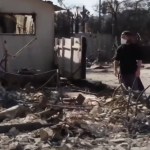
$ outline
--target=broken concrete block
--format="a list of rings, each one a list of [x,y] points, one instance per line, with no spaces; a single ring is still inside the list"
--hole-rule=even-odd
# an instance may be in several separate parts
[[[38,92],[34,94],[34,98],[37,98],[44,95],[43,94],[42,92]]]
[[[36,122],[31,122],[25,123],[21,123],[13,124],[15,123],[9,124],[0,124],[0,133],[5,133],[9,132],[10,129],[14,127],[20,131],[20,132],[25,131],[31,131],[39,129],[45,127],[49,127],[53,125],[50,123],[43,123],[42,121],[38,121]]]
[[[4,135],[1,134],[0,139],[0,141],[8,141],[9,142],[10,141],[10,137],[7,135],[8,136]]]
[[[43,129],[41,129],[39,135],[40,133],[40,135],[42,141],[47,141],[49,137],[48,133]]]
[[[101,65],[97,65],[95,64],[89,68],[94,69],[103,69],[105,68]]]
[[[98,115],[99,118],[103,118],[106,117],[107,113],[102,113]]]
[[[5,96],[6,92],[5,88],[1,85],[1,81],[0,83],[0,96],[3,98]]]
[[[48,109],[38,113],[36,115],[42,118],[48,118],[56,114],[61,110],[63,109],[57,108],[59,109],[55,108],[57,109]]]
[[[39,102],[39,107],[43,109],[47,107],[48,99],[47,100],[46,96],[42,95],[44,96],[41,96],[38,98]]]
[[[63,98],[62,100],[64,104],[74,105],[76,103],[76,99],[74,98]]]
[[[29,112],[29,108],[26,107],[22,105],[17,105],[15,106],[14,106],[5,110],[1,111],[0,114],[0,120],[2,120],[6,118],[10,118],[13,119],[13,118],[25,116],[25,114]]]
[[[40,135],[40,137],[42,141],[46,141],[50,138],[52,138],[53,134],[54,134],[52,129],[48,128],[44,128],[46,129],[40,129],[39,133]]]
[[[56,102],[60,100],[60,93],[57,91],[51,91],[51,98],[50,96],[51,100],[54,100],[52,101]]]
[[[76,104],[78,105],[82,105],[85,99],[85,97],[81,94],[79,94],[76,99]]]

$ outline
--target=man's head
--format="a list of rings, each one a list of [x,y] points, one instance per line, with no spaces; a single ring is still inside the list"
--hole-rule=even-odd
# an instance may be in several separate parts
[[[123,33],[122,31],[121,38],[121,44],[128,44],[132,43],[133,36],[134,36],[132,32],[128,31],[124,31]]]

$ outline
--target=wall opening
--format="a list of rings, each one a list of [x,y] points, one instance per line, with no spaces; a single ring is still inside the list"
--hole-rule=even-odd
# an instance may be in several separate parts
[[[36,31],[36,27],[35,29],[36,23],[35,23],[36,21],[36,15],[34,14],[22,14],[6,13],[0,13],[0,34],[6,34],[23,35],[35,35]]]

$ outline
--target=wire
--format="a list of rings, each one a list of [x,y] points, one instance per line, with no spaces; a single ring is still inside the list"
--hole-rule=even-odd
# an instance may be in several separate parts
[[[135,117],[137,114],[137,104],[139,100],[143,94],[150,86],[149,84],[139,95],[136,100],[136,106],[135,113]]]
[[[43,84],[38,88],[36,90],[38,91],[39,90],[48,84],[57,74],[57,72],[55,73]]]
[[[126,113],[127,119],[129,114],[129,109],[130,105],[131,95],[133,91],[134,85],[137,79],[137,77],[135,77],[131,88],[129,91],[129,95],[127,109],[127,115]]]

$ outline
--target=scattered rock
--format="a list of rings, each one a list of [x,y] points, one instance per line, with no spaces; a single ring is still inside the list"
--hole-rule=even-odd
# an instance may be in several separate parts
[[[129,149],[129,144],[125,142],[123,144],[122,142],[119,146],[125,149]]]
[[[150,69],[150,66],[144,66],[145,69]]]
[[[8,133],[9,135],[14,137],[18,135],[20,133],[19,130],[18,130],[14,127],[10,129]]]
[[[107,88],[101,83],[93,83],[82,81],[82,84],[86,82],[86,86],[82,86],[82,90],[84,90],[84,95],[80,90],[72,96],[74,98],[67,98],[63,95],[60,102],[60,95],[59,91],[51,91],[51,86],[48,90],[38,91],[33,90],[23,91],[11,91],[10,93],[4,89],[0,89],[0,93],[4,92],[0,98],[6,96],[9,100],[12,99],[18,104],[14,106],[6,108],[2,106],[0,113],[1,121],[3,121],[0,126],[0,149],[21,150],[47,150],[51,149],[55,150],[92,149],[96,147],[95,149],[110,150],[126,150],[130,149],[139,147],[143,149],[148,145],[149,141],[148,133],[150,132],[150,113],[141,103],[138,109],[138,114],[135,118],[135,106],[132,107],[132,112],[129,108],[129,114],[128,119],[126,115],[128,95],[123,99],[119,99],[120,95],[114,99],[107,92],[104,96],[101,92],[99,95],[92,94],[88,91],[90,88],[95,92]],[[29,109],[34,107],[32,106],[36,106],[36,109]],[[80,88],[80,80],[78,85]],[[146,138],[144,134],[148,134]],[[88,94],[85,93],[87,89]],[[135,138],[135,139],[128,138],[130,137]]]
[[[23,150],[23,147],[18,143],[20,142],[14,142],[9,145],[9,150]]]
[[[94,145],[98,145],[103,143],[107,143],[108,145],[108,142],[106,138],[95,138],[97,139],[93,140],[91,144]]]
[[[14,106],[5,110],[4,109],[1,113],[0,111],[0,120],[2,120],[6,118],[11,118],[12,119],[17,117],[21,117],[25,116],[26,113],[29,112],[29,109],[26,107],[22,105],[16,105],[18,106]]]
[[[90,141],[82,140],[80,140],[80,144],[85,147],[92,148],[92,145]]]
[[[27,146],[26,144],[23,150],[41,150],[41,146],[37,146],[33,144],[28,144]]]
[[[73,145],[72,145],[68,143],[67,142],[66,147],[71,150],[73,149]]]
[[[114,139],[110,140],[110,142],[118,144],[123,143],[124,143],[128,140],[124,138],[120,138],[118,139]]]
[[[89,68],[94,69],[103,69],[106,68],[101,65],[95,65],[97,64],[93,65]]]
[[[102,108],[99,106],[94,106],[92,110],[91,110],[89,114],[94,117],[95,117],[101,113],[102,112]]]
[[[105,102],[108,103],[112,101],[114,99],[112,98],[107,98]]]

